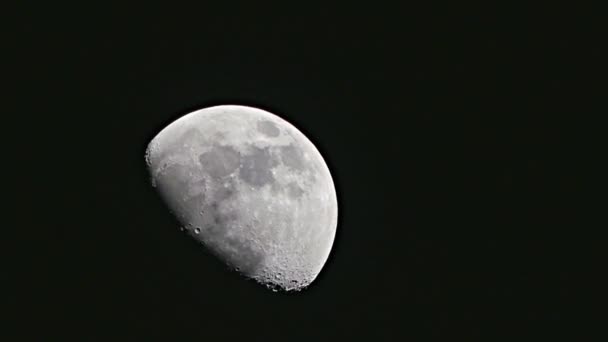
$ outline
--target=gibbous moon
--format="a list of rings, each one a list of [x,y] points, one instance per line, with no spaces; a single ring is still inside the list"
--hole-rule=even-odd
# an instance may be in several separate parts
[[[274,290],[301,290],[313,282],[325,264],[333,244],[337,225],[337,197],[330,171],[318,150],[298,129],[278,116],[257,108],[233,105],[221,105],[198,110],[179,118],[161,131],[148,145],[146,159],[152,182],[169,208],[174,213],[189,235],[200,242],[212,253],[234,270]]]

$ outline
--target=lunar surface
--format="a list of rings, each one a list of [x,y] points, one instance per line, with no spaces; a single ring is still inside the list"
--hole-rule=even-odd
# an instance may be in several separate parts
[[[146,159],[152,182],[169,208],[174,213],[186,232],[234,270],[274,290],[297,291],[306,287],[314,281],[326,262],[333,244],[337,223],[337,200],[334,184],[328,168],[319,151],[298,129],[278,116],[256,108],[232,105],[224,105],[202,109],[183,116],[164,128],[148,145]]]

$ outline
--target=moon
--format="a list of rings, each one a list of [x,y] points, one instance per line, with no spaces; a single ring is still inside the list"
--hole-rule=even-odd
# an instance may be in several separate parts
[[[147,148],[145,157],[152,185],[156,188],[169,209],[177,218],[186,232],[232,269],[273,290],[296,291],[304,289],[314,281],[326,263],[335,238],[338,208],[335,187],[329,170],[322,156],[310,140],[290,123],[276,115],[257,108],[235,105],[221,105],[198,110],[183,116],[170,124],[151,140]]]

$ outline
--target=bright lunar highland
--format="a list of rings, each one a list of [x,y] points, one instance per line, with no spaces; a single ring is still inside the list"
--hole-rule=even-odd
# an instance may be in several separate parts
[[[282,118],[261,109],[234,105],[221,105],[198,110],[179,118],[165,128],[149,143],[146,153],[146,160],[153,185],[190,236],[199,241],[214,255],[241,274],[273,289],[289,291],[303,289],[313,282],[327,261],[336,233],[338,208],[335,187],[329,170],[319,151],[300,131]]]

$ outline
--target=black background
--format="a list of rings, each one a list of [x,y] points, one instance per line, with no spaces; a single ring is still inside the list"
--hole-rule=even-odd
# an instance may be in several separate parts
[[[600,251],[601,242],[589,228],[602,228],[588,219],[583,192],[590,164],[592,140],[590,114],[598,114],[600,45],[589,33],[598,28],[590,12],[552,6],[537,8],[411,5],[389,8],[369,5],[329,8],[293,3],[279,8],[238,5],[186,7],[77,7],[51,3],[6,12],[11,18],[4,45],[6,96],[13,106],[3,128],[10,140],[5,153],[18,159],[5,165],[16,174],[6,178],[9,187],[15,186],[18,222],[11,230],[26,233],[28,242],[17,247],[20,256],[9,261],[16,272],[16,290],[7,295],[11,316],[17,318],[18,336],[86,340],[321,340],[340,339],[388,340],[467,340],[493,337],[544,338],[549,334],[578,337],[589,333],[583,303]],[[231,273],[178,231],[178,226],[149,185],[143,155],[149,140],[170,122],[196,109],[217,104],[255,105],[284,117],[307,135],[327,160],[339,193],[339,227],[332,254],[321,274],[308,290],[294,294],[274,293]]]

